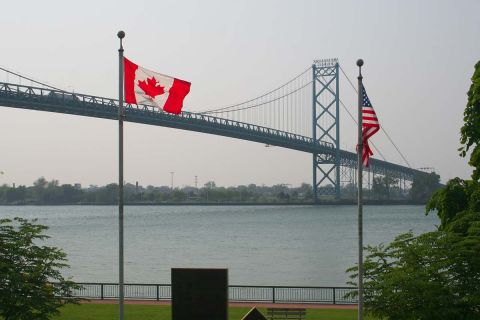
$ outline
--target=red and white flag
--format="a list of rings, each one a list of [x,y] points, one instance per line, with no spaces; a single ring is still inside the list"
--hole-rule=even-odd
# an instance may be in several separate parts
[[[368,142],[368,139],[380,130],[380,125],[378,119],[371,103],[367,95],[364,87],[362,85],[362,139],[363,143],[362,158],[362,162],[367,168],[369,165],[369,159],[373,154]]]
[[[190,90],[191,83],[155,72],[141,67],[124,57],[124,80],[125,100],[127,103],[153,105],[169,113],[180,114],[183,106],[183,100]]]

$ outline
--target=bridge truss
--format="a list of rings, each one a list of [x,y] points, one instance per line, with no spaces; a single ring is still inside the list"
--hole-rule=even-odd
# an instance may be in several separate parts
[[[124,121],[140,123],[206,133],[256,142],[309,153],[313,155],[313,184],[314,200],[317,196],[342,197],[350,197],[341,193],[341,186],[349,185],[355,193],[357,157],[355,153],[340,149],[339,110],[339,65],[336,59],[314,61],[314,65],[287,83],[268,93],[254,99],[227,107],[204,111],[199,113],[183,112],[178,116],[159,111],[156,107],[147,105],[126,105]],[[108,119],[118,119],[118,101],[113,99],[46,88],[4,82],[0,82],[0,106],[52,112]],[[401,190],[417,175],[425,172],[378,159],[371,159],[369,168],[366,168],[364,186],[371,187],[374,177],[382,176],[394,178]]]
[[[318,195],[334,195],[338,200],[340,197],[340,167],[341,161],[340,157],[339,98],[339,65],[337,59],[328,59],[324,60],[316,60],[312,67],[312,137],[314,141],[326,141],[332,144],[335,149],[335,155],[329,154],[313,153],[313,189],[314,199],[318,199]],[[333,187],[329,188],[319,188],[323,182],[327,182]]]

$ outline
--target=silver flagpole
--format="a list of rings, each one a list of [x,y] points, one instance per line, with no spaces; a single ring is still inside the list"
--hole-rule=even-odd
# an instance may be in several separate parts
[[[119,289],[119,319],[124,320],[124,241],[123,237],[124,221],[124,210],[123,173],[123,119],[124,115],[123,100],[123,80],[124,76],[123,63],[123,49],[122,40],[125,36],[124,31],[120,31],[116,34],[120,40],[119,57],[119,107],[118,112],[119,134],[119,181],[118,186],[119,194]]]
[[[358,176],[357,186],[358,188],[358,320],[363,320],[363,201],[362,178],[363,174],[362,153],[363,149],[362,128],[362,91],[363,86],[362,81],[363,77],[361,73],[361,68],[364,63],[362,59],[357,59],[357,66],[359,67],[358,86],[358,149],[357,154]]]

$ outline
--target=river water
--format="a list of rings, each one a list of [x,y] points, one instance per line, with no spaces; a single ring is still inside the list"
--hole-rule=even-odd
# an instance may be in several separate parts
[[[170,283],[170,268],[175,267],[212,267],[229,269],[229,284],[235,285],[343,286],[348,278],[344,270],[354,264],[357,258],[357,206],[125,206],[125,283]],[[39,223],[49,226],[47,233],[51,238],[47,243],[61,248],[67,253],[71,268],[63,273],[79,282],[118,282],[118,208],[113,206],[4,206],[0,208],[0,218],[18,216],[28,218],[37,218]],[[374,245],[391,241],[397,234],[411,230],[418,233],[434,230],[440,222],[435,214],[425,215],[423,206],[364,206],[364,243]]]

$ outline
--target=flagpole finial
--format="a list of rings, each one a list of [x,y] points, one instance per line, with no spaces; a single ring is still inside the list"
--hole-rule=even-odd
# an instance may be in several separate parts
[[[118,30],[117,36],[120,40],[120,45],[119,52],[122,52],[123,54],[123,45],[122,40],[125,36],[125,32],[120,30],[119,32]]]
[[[358,59],[356,63],[359,68],[359,74],[358,79],[362,79],[363,77],[361,71],[362,65],[363,67],[364,61],[362,59]]]

